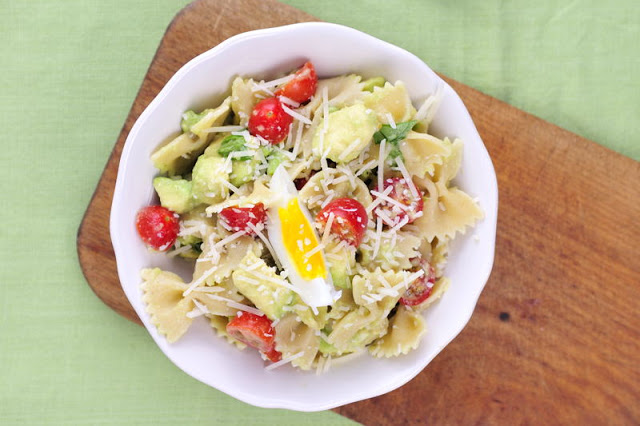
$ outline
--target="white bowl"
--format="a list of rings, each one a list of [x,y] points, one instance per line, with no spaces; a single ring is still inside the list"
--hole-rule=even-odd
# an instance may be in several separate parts
[[[496,176],[489,156],[466,109],[457,94],[417,57],[400,48],[348,27],[325,23],[304,23],[244,33],[231,38],[190,61],[177,72],[141,115],[128,136],[121,157],[111,212],[110,229],[121,284],[131,304],[160,349],[180,368],[193,377],[242,401],[258,406],[307,411],[323,410],[379,395],[396,389],[417,375],[463,328],[470,318],[478,298],[490,274],[493,262],[498,200]],[[200,317],[179,342],[170,345],[151,323],[142,301],[140,269],[156,266],[177,272],[190,281],[190,269],[184,261],[149,252],[137,236],[134,220],[137,211],[155,199],[152,179],[157,173],[149,158],[156,147],[169,137],[177,134],[181,115],[185,110],[209,107],[222,100],[235,76],[240,75],[268,79],[297,67],[307,59],[311,59],[320,77],[357,73],[369,77],[381,75],[392,81],[403,80],[415,104],[422,101],[440,84],[444,84],[444,98],[430,130],[437,136],[459,137],[465,142],[462,168],[454,183],[472,196],[478,198],[486,217],[465,235],[459,235],[452,244],[446,274],[453,282],[443,298],[424,313],[429,330],[418,349],[406,355],[390,359],[378,359],[365,355],[351,362],[333,366],[325,375],[298,371],[287,365],[268,372],[256,351],[240,351],[215,335],[204,319]]]

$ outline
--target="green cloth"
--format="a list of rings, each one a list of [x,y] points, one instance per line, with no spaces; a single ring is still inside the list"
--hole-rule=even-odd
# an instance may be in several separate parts
[[[253,408],[200,383],[178,370],[157,348],[144,329],[119,317],[99,301],[87,286],[78,265],[75,242],[78,225],[150,61],[168,23],[187,1],[163,0],[150,2],[79,0],[61,2],[0,0],[0,127],[5,131],[1,149],[3,190],[0,233],[2,244],[0,319],[0,424],[175,424],[186,423],[227,424],[342,424],[347,420],[331,412],[309,414]],[[640,159],[640,10],[634,0],[617,2],[575,1],[559,4],[554,1],[456,1],[414,0],[396,1],[290,0],[286,1],[324,20],[352,26],[410,50],[442,73],[636,159]]]

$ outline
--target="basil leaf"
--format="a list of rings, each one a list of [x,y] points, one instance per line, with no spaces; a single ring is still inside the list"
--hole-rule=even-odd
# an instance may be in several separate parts
[[[386,139],[386,142],[392,144],[397,145],[401,140],[405,139],[409,131],[417,124],[417,120],[406,121],[408,122],[397,123],[395,129],[387,124],[383,125],[374,135],[374,140],[377,145],[384,139]]]
[[[230,135],[225,137],[222,141],[219,149],[218,150],[218,154],[224,157],[228,157],[230,153],[238,151],[242,151],[246,150],[246,141],[242,135]],[[233,158],[233,160],[243,161],[248,160],[252,158],[251,156],[244,156],[246,157]]]
[[[400,157],[403,159],[403,156],[401,151],[398,146],[393,146],[387,157],[388,158],[395,160],[395,158]]]

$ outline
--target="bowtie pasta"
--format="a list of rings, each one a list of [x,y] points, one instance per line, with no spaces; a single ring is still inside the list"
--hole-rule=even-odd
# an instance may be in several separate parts
[[[155,268],[142,270],[142,288],[147,311],[157,330],[173,343],[186,333],[195,317],[204,316],[218,335],[240,348],[255,347],[272,368],[288,363],[303,370],[326,371],[332,361],[368,351],[373,357],[396,357],[417,348],[427,328],[421,313],[445,292],[450,281],[443,275],[449,241],[483,216],[476,200],[451,184],[461,165],[463,142],[457,139],[440,139],[427,132],[441,98],[440,90],[426,98],[416,111],[404,84],[377,77],[366,80],[356,74],[318,80],[311,62],[290,75],[268,82],[239,77],[232,82],[231,94],[218,107],[183,113],[180,135],[157,149],[150,158],[161,174],[152,181],[162,205],[146,207],[139,212],[135,223],[143,241],[152,248],[194,263],[192,281],[184,282],[178,275]]]

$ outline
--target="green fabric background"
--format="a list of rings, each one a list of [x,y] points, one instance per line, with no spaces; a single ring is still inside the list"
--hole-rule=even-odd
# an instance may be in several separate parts
[[[19,1],[0,0],[0,126],[4,134],[0,151],[3,207],[0,211],[1,267],[0,325],[0,424],[173,424],[184,423],[233,424],[342,424],[348,421],[330,412],[309,414],[255,408],[235,400],[188,377],[169,362],[142,328],[126,321],[105,307],[87,287],[77,262],[75,236],[84,211],[150,61],[168,23],[187,1]],[[611,7],[600,1],[536,1],[443,1],[429,0],[345,1],[289,0],[285,1],[324,20],[353,26],[412,51],[440,72],[631,157],[640,159],[640,11],[635,0],[617,1]]]

